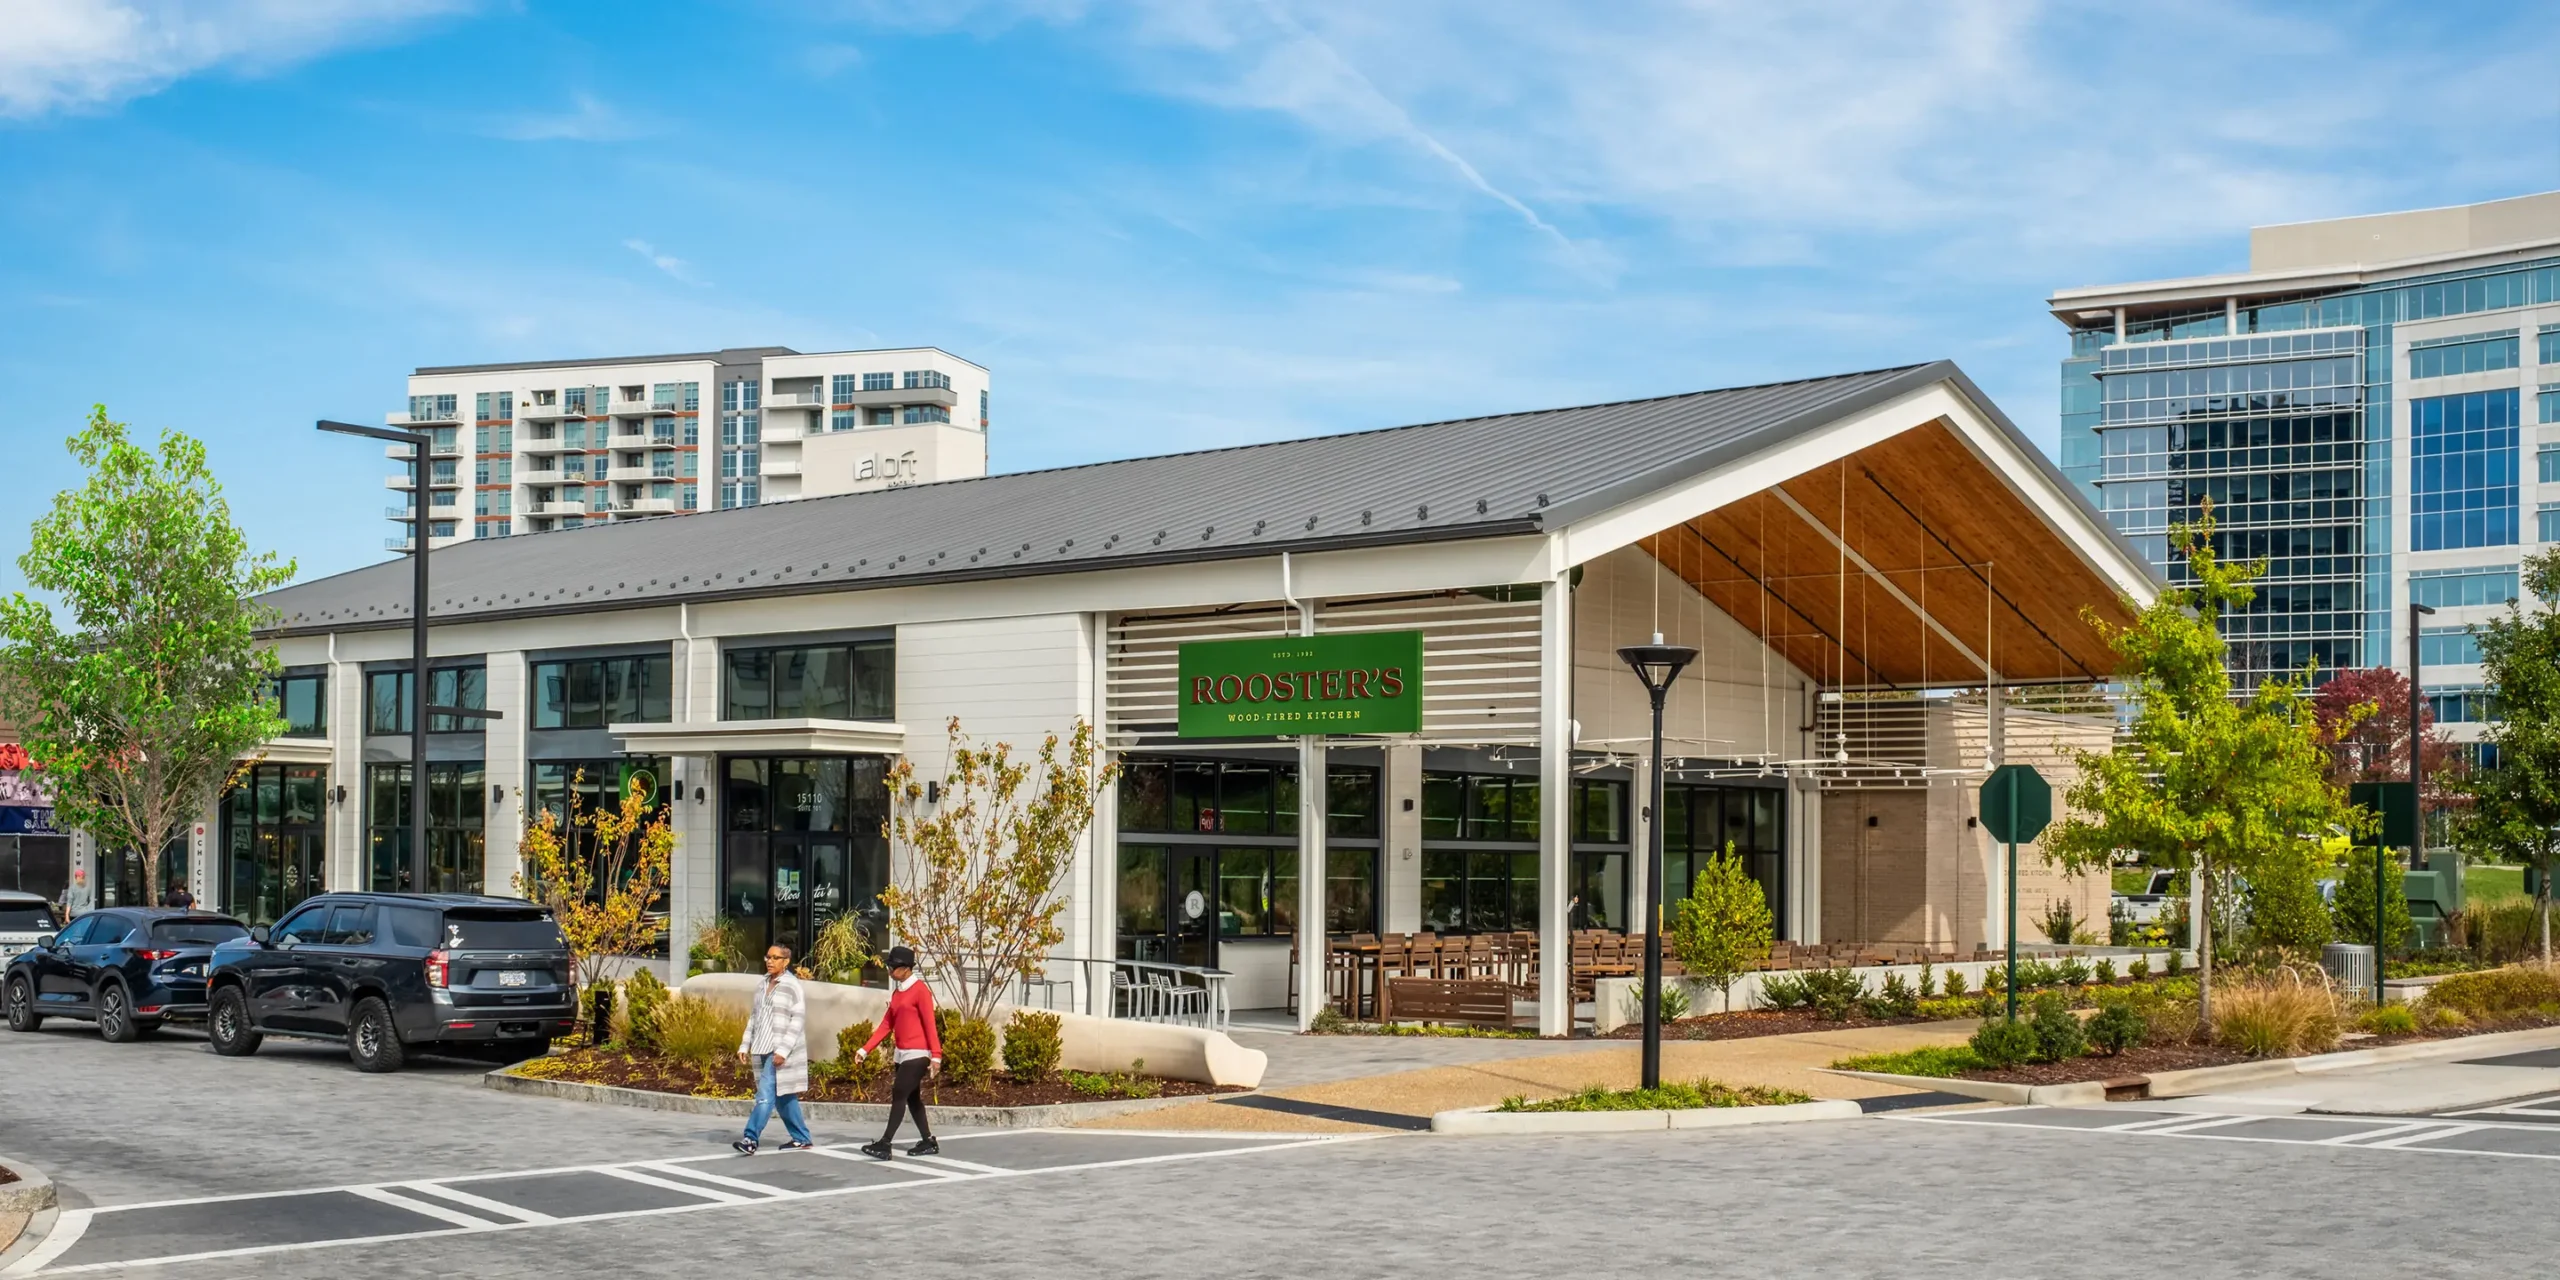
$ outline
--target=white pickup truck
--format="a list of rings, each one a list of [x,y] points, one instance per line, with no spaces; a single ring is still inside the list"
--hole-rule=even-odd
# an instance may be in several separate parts
[[[2166,919],[2169,913],[2169,900],[2178,886],[2178,872],[2165,869],[2152,869],[2146,891],[2138,893],[2116,893],[2112,895],[2113,910],[2116,917],[2134,924],[2152,924]]]

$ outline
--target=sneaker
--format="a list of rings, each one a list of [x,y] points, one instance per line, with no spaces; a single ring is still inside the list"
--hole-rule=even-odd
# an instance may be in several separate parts
[[[813,1150],[816,1144],[812,1141],[791,1140],[781,1145],[779,1149],[785,1151]]]
[[[861,1153],[878,1160],[889,1160],[892,1156],[892,1151],[888,1144],[882,1141],[874,1141],[859,1148]]]
[[[752,1156],[758,1152],[757,1142],[742,1138],[731,1143],[733,1148],[742,1155]]]
[[[931,1156],[938,1155],[940,1151],[938,1141],[931,1137],[926,1137],[909,1148],[908,1154],[912,1156]]]

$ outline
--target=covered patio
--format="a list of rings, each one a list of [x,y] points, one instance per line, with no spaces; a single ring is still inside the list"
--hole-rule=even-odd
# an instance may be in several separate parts
[[[1956,368],[1943,365],[1540,415],[1552,446],[1535,457],[1563,474],[1518,531],[1402,544],[1392,556],[1282,552],[1264,599],[1113,614],[1101,638],[1106,740],[1135,778],[1096,821],[1112,849],[1098,910],[1123,958],[1204,963],[1230,973],[1238,1005],[1376,1016],[1381,974],[1499,980],[1533,1003],[1541,1032],[1563,1034],[1597,978],[1626,973],[1640,952],[1647,838],[1663,824],[1667,911],[1695,862],[1731,843],[1769,894],[1784,966],[1860,956],[1955,956],[2004,942],[1995,853],[1973,822],[1973,784],[2008,759],[2066,768],[2072,748],[2102,748],[2114,722],[2100,692],[2115,663],[2093,621],[2122,623],[2155,586],[2141,559]],[[1411,632],[1422,636],[1422,712],[1415,732],[1245,739],[1182,734],[1176,720],[1181,647],[1217,639]],[[1649,796],[1650,702],[1615,650],[1656,636],[1701,651],[1672,687],[1664,727],[1665,794]],[[2029,873],[2021,897],[2087,892]],[[1442,455],[1452,467],[1502,466],[1505,459]]]

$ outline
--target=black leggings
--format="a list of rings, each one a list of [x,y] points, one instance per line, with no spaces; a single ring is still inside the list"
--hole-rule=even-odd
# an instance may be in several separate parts
[[[885,1144],[895,1140],[903,1112],[911,1112],[920,1138],[930,1139],[932,1134],[925,1106],[921,1096],[921,1087],[930,1066],[930,1058],[918,1058],[896,1064],[886,1129],[880,1141]]]

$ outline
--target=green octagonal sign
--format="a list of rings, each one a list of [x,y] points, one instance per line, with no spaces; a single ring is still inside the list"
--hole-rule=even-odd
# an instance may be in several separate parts
[[[2052,793],[2049,785],[2032,766],[2006,763],[1993,771],[1981,788],[1981,820],[1994,838],[2006,843],[2032,842],[2050,823],[2052,816]]]

